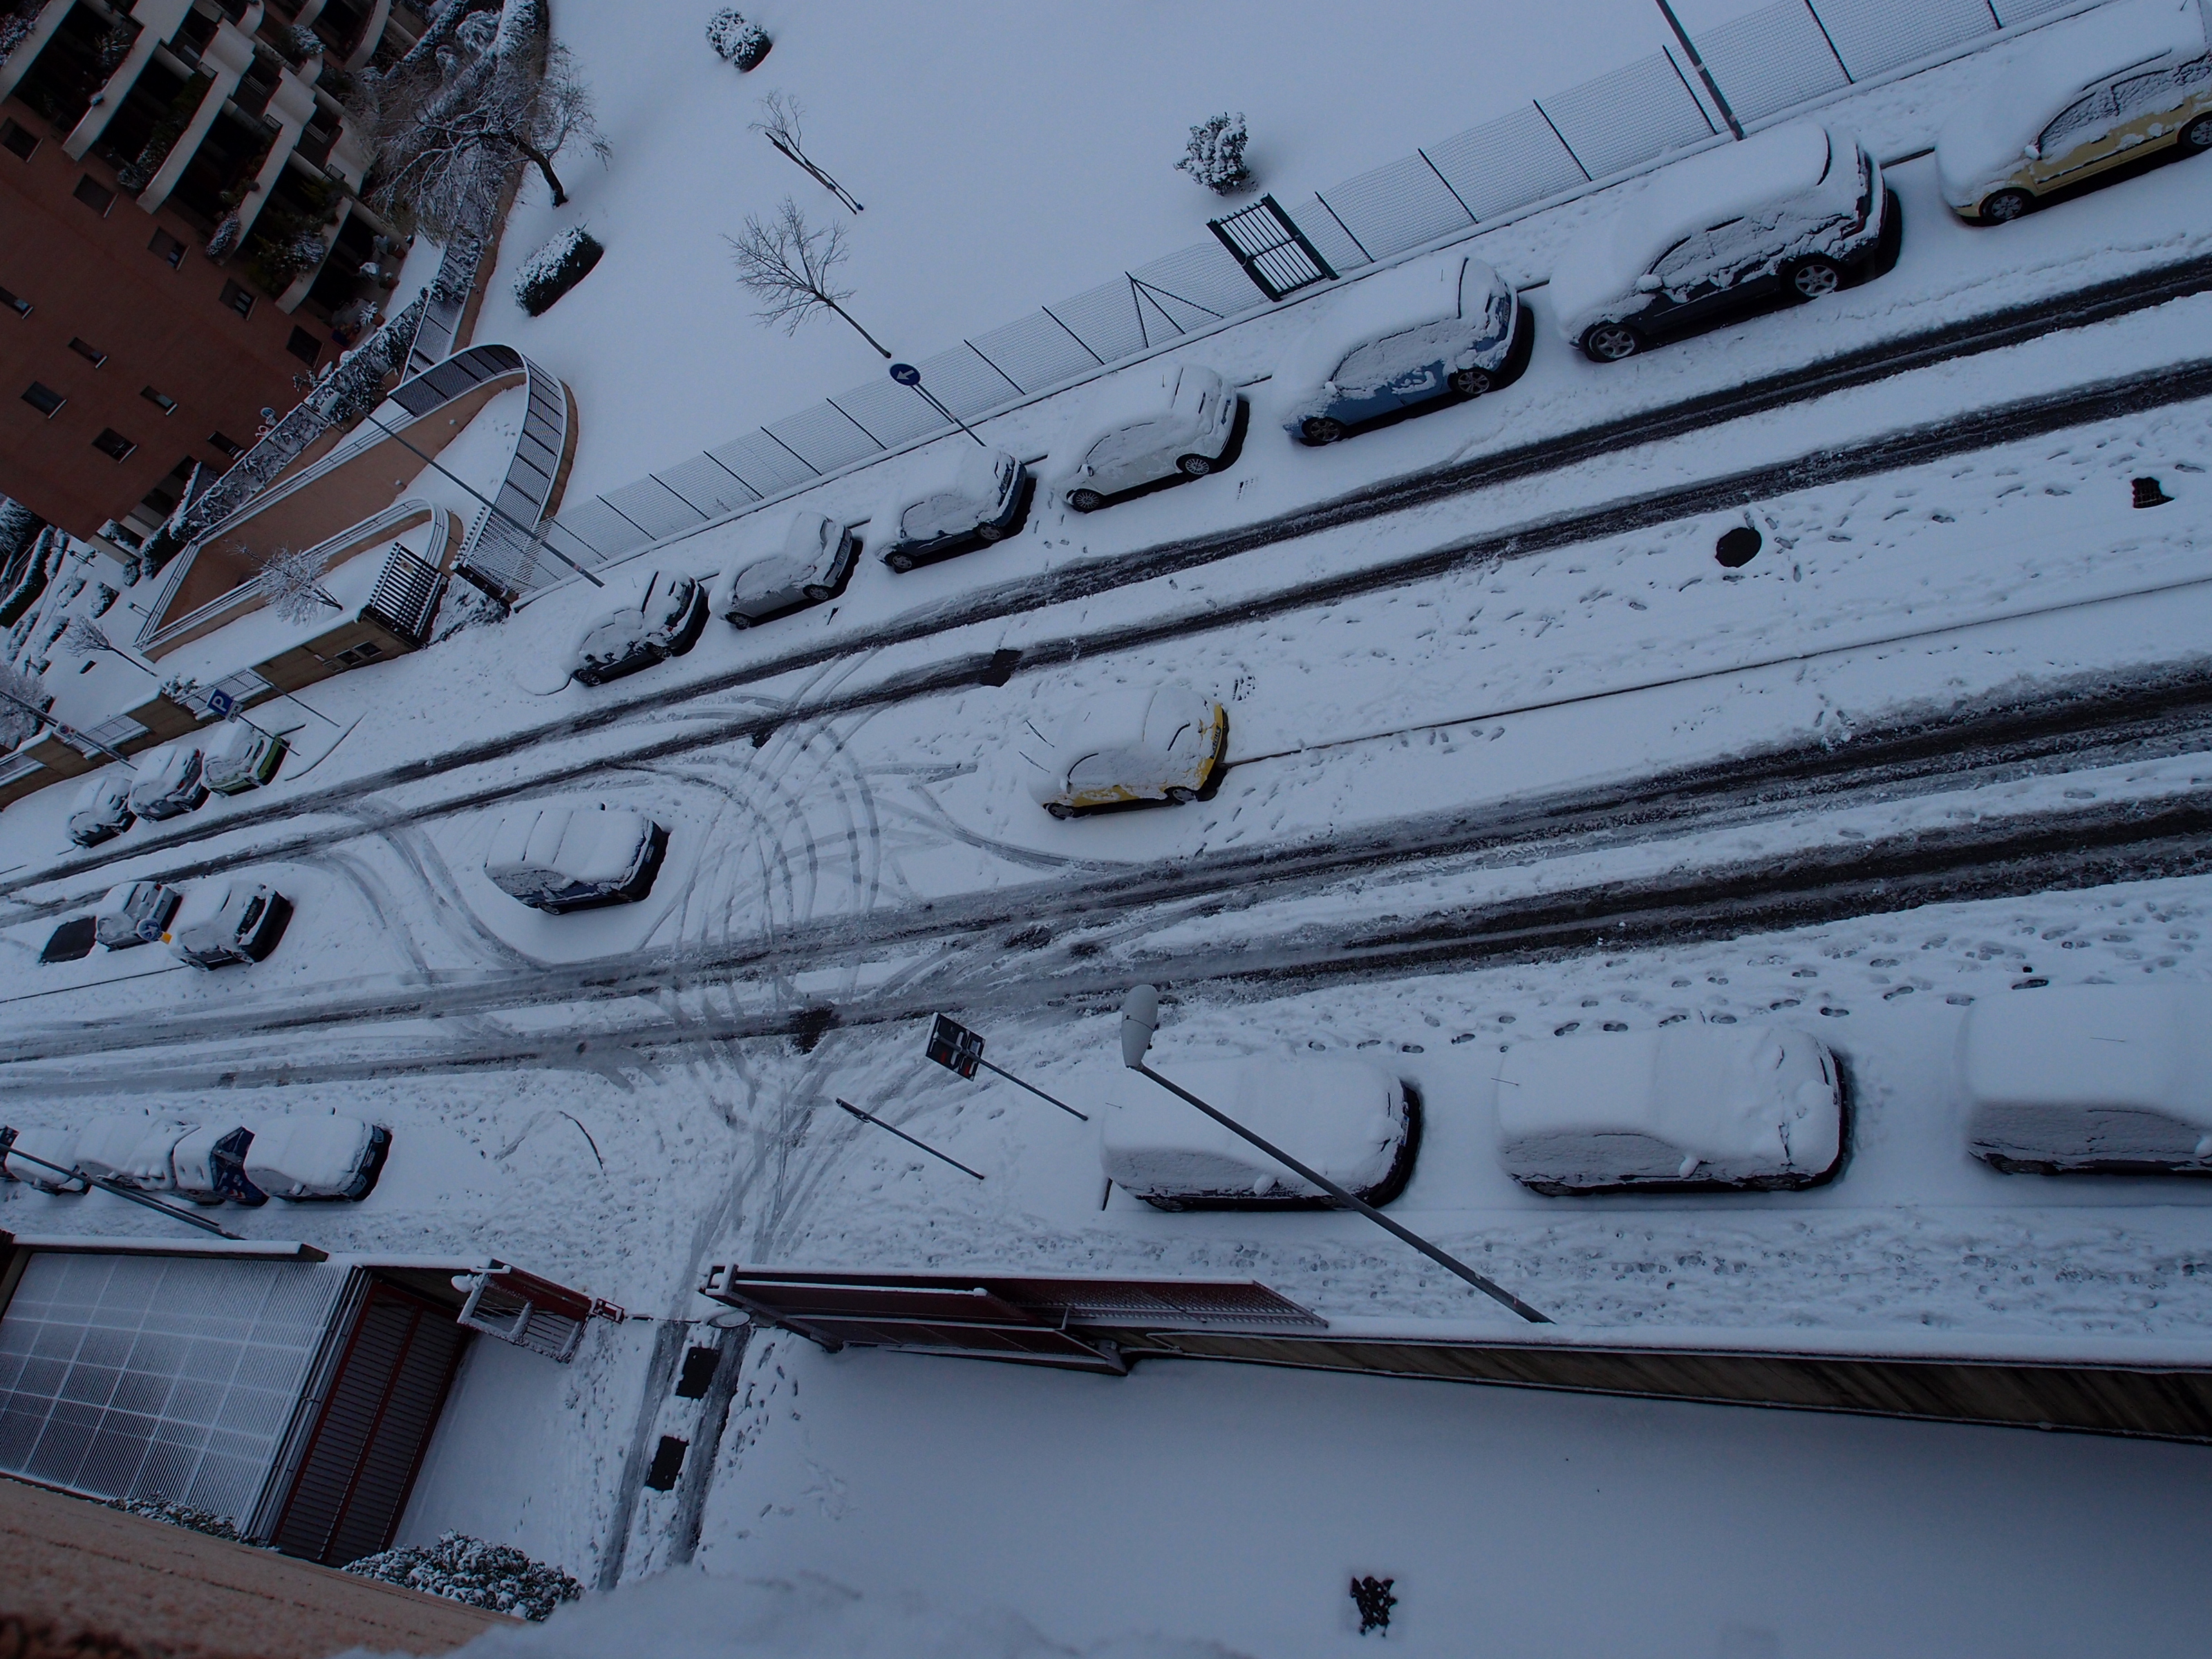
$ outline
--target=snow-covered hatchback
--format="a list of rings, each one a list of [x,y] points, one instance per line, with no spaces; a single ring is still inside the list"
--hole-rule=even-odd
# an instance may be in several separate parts
[[[98,845],[128,830],[136,819],[129,804],[132,776],[117,768],[101,773],[86,785],[68,821],[68,833],[72,842],[83,848]]]
[[[1410,1086],[1365,1061],[1346,1059],[1291,1060],[1258,1058],[1173,1064],[1163,1068],[1177,1084],[1370,1205],[1386,1206],[1404,1191],[1418,1156],[1421,1128],[1420,1098]],[[1330,1197],[1145,1076],[1129,1071],[1110,1084],[1100,1123],[1101,1164],[1109,1181],[1158,1208],[1301,1209],[1334,1206]]]
[[[196,743],[180,742],[142,757],[127,801],[131,811],[137,816],[160,821],[196,810],[206,801],[209,793],[203,776],[203,752]]]
[[[289,1201],[340,1200],[358,1201],[373,1191],[386,1161],[392,1138],[388,1128],[336,1115],[265,1121],[252,1135],[244,1152],[243,1177],[254,1191]]]
[[[2194,154],[2212,149],[2212,61],[2198,0],[2138,0],[2106,6],[2054,27],[2027,48],[1982,94],[1952,116],[1938,133],[1936,156],[1942,197],[1966,220],[2000,223],[2015,218],[2052,191],[2066,189],[2168,148]]]
[[[1002,540],[1016,530],[1026,503],[1030,482],[1025,466],[1007,451],[980,448],[963,441],[960,447],[933,457],[929,470],[913,481],[905,497],[889,517],[892,532],[882,551],[883,562],[894,571],[903,572],[970,548]]]
[[[1686,1026],[1674,1029],[1528,1042],[1513,1046],[1498,1069],[1500,1158],[1510,1175],[1540,1193],[1559,1195],[1639,1188],[1788,1189],[1816,1184],[1833,1175],[1844,1145],[1842,1076],[1828,1048],[1808,1034],[1778,1027]]]
[[[820,513],[801,512],[789,523],[775,551],[757,558],[741,554],[716,584],[710,607],[740,629],[800,607],[824,603],[843,590],[857,557],[858,544],[847,526]]]
[[[1548,286],[1559,331],[1595,362],[1609,362],[1632,356],[1656,338],[1697,328],[1778,295],[1804,301],[1831,295],[1853,279],[1878,252],[1900,211],[1872,156],[1851,134],[1811,125],[1793,124],[1663,168],[1641,191],[1577,234],[1560,255]]]
[[[522,811],[502,819],[495,830],[485,862],[486,874],[495,885],[520,902],[550,914],[638,901],[650,891],[665,854],[670,833],[665,827],[634,811],[609,809],[551,807]]]
[[[1179,682],[1152,689],[1121,689],[1090,697],[1051,739],[1027,722],[1017,732],[1018,749],[1029,767],[1031,795],[1051,816],[1065,819],[1083,810],[1146,801],[1187,804],[1205,790],[1222,764],[1227,734],[1226,708]]]
[[[173,948],[181,960],[210,970],[228,964],[260,962],[275,950],[289,924],[293,908],[289,900],[267,884],[241,880],[210,880],[193,889],[176,911],[168,932]]]
[[[1220,467],[1234,441],[1243,401],[1218,372],[1201,364],[1135,367],[1109,377],[1080,416],[1074,453],[1079,456],[1064,498],[1075,512],[1091,512],[1119,497],[1161,482],[1203,477]]]
[[[204,745],[203,777],[210,791],[227,795],[239,793],[270,782],[289,750],[289,740],[283,736],[262,731],[237,720],[228,722]]]
[[[94,913],[95,941],[111,951],[161,940],[182,904],[181,892],[158,881],[143,880],[118,884],[109,891]]]
[[[690,574],[656,570],[647,578],[636,601],[601,616],[586,629],[577,647],[572,676],[580,684],[596,685],[653,665],[671,657],[686,653],[697,643],[708,617],[708,595],[703,586]]]

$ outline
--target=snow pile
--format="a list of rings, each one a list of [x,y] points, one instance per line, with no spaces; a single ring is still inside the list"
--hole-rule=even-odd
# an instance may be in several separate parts
[[[772,42],[764,30],[732,8],[722,8],[708,21],[706,33],[708,43],[717,54],[743,71],[750,71],[768,54]]]
[[[514,281],[514,292],[517,301],[530,316],[541,315],[593,269],[605,252],[603,246],[580,226],[567,228],[538,248],[524,262]]]
[[[1191,127],[1185,156],[1175,166],[1218,194],[1231,195],[1249,187],[1253,179],[1244,157],[1249,137],[1243,114],[1224,112]]]
[[[123,1498],[104,1500],[105,1506],[143,1517],[190,1529],[228,1541],[244,1542],[232,1520],[192,1505],[161,1499]]]
[[[545,1620],[562,1602],[579,1599],[583,1590],[578,1581],[558,1569],[535,1562],[519,1551],[449,1530],[429,1547],[404,1547],[360,1559],[343,1569],[348,1572],[534,1620]],[[619,1644],[599,1651],[621,1651]]]
[[[1139,1636],[1111,1639],[1079,1648],[1053,1640],[1018,1613],[1000,1608],[950,1613],[913,1595],[870,1596],[809,1572],[794,1578],[725,1579],[694,1571],[665,1574],[581,1602],[540,1628],[489,1632],[459,1651],[479,1659],[511,1655],[542,1659],[592,1659],[650,1646],[657,1659],[1238,1659],[1232,1650],[1216,1644]]]

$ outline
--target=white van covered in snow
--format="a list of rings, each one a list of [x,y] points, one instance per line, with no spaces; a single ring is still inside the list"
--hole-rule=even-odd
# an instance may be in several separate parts
[[[596,806],[532,808],[506,817],[495,827],[485,861],[486,876],[501,890],[522,902],[551,914],[643,899],[650,890],[668,845],[668,830],[636,811],[609,809],[602,804]]]
[[[1826,1046],[1808,1034],[1781,1027],[1687,1025],[1667,1030],[1531,1041],[1513,1046],[1498,1066],[1499,1153],[1513,1178],[1548,1196],[1650,1187],[1782,1189],[1814,1185],[1833,1173],[1844,1151],[1841,1074]]]
[[[1252,1059],[1176,1063],[1162,1067],[1177,1084],[1371,1205],[1385,1206],[1401,1194],[1413,1171],[1420,1135],[1419,1098],[1409,1086],[1368,1062],[1346,1059]],[[1160,1209],[1330,1207],[1329,1197],[1142,1074],[1127,1071],[1113,1079],[1099,1121],[1102,1168],[1112,1183]]]
[[[2051,988],[1984,999],[1972,1005],[1962,1028],[1958,1054],[1958,1080],[1970,1151],[1993,1167],[2012,1172],[2212,1173],[2212,986],[2170,984]]]
[[[258,1192],[289,1201],[358,1200],[373,1190],[386,1159],[392,1136],[386,1128],[344,1115],[285,1118],[266,1123],[252,1135],[243,1161],[245,1176]]]

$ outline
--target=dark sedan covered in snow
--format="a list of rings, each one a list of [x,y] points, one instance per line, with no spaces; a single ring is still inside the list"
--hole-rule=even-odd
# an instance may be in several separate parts
[[[823,603],[842,592],[852,573],[859,546],[849,528],[820,513],[801,512],[789,524],[775,552],[757,558],[742,554],[715,586],[711,608],[740,629],[801,607]]]
[[[587,628],[577,647],[572,676],[578,683],[593,686],[647,668],[674,656],[684,654],[698,642],[708,617],[708,593],[697,579],[681,572],[655,571],[647,580],[637,600],[599,617]]]

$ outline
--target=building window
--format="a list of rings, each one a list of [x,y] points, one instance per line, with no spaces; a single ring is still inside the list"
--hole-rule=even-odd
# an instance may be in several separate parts
[[[20,318],[28,318],[33,309],[31,303],[21,299],[5,289],[0,289],[0,307],[12,312]]]
[[[27,161],[33,155],[40,141],[35,135],[11,119],[0,120],[0,148]]]
[[[346,667],[359,666],[382,655],[381,647],[373,641],[364,641],[353,647],[337,653],[335,660]]]
[[[208,441],[210,446],[230,459],[234,461],[245,453],[245,447],[234,441],[218,430],[210,434]]]
[[[22,394],[22,398],[49,418],[59,411],[66,401],[64,395],[44,385],[34,381]]]
[[[136,443],[111,428],[105,428],[93,441],[93,446],[118,462],[126,459],[137,447]]]
[[[251,291],[234,281],[226,282],[220,301],[225,307],[232,310],[242,318],[249,317],[254,305],[254,296]]]
[[[142,389],[141,398],[155,406],[164,416],[173,414],[178,407],[176,400],[167,397],[149,385]]]
[[[157,228],[149,245],[149,251],[173,269],[180,265],[186,246],[183,241],[166,230]]]
[[[315,336],[305,328],[295,326],[291,332],[287,349],[289,352],[311,366],[316,362],[319,354],[320,343]]]
[[[88,362],[96,368],[103,366],[108,356],[79,337],[74,337],[70,340],[69,349]]]
[[[102,216],[106,216],[114,201],[114,192],[100,184],[88,173],[82,177],[73,193],[75,198]]]

